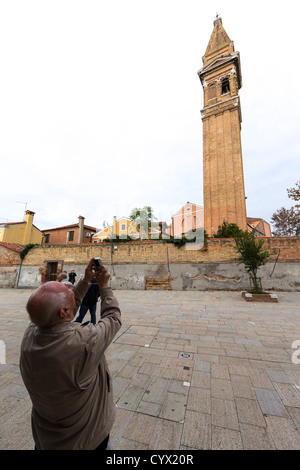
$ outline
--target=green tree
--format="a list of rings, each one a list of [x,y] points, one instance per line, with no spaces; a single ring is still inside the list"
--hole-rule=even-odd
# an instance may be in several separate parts
[[[273,235],[282,236],[286,235],[291,236],[300,235],[300,204],[296,204],[295,206],[290,208],[291,209],[286,209],[283,207],[272,215],[271,222],[274,228]],[[287,189],[288,197],[296,201],[300,201],[300,182],[299,180],[294,188]]]
[[[222,224],[218,226],[218,231],[214,234],[213,235],[214,238],[234,238],[240,234],[241,230],[236,223],[229,223],[229,224],[224,220]]]
[[[270,254],[268,250],[265,246],[264,240],[260,239],[256,239],[254,236],[254,232],[242,231],[235,237],[237,251],[240,255],[239,259],[239,263],[244,265],[245,268],[248,273],[253,286],[252,293],[263,293],[261,285],[261,277],[258,276],[258,271],[261,266],[266,264],[269,258]]]
[[[132,222],[129,228],[131,238],[135,238],[148,239],[150,231],[151,226],[151,222],[158,219],[154,216],[153,209],[149,206],[145,206],[142,208],[135,208],[131,210],[129,217]]]

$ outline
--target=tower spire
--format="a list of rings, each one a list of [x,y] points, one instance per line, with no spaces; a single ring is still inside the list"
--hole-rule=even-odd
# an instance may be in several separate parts
[[[214,22],[214,28],[204,55],[203,60],[204,66],[208,62],[218,54],[228,53],[234,51],[234,44],[229,37],[223,26],[222,19],[217,12]]]

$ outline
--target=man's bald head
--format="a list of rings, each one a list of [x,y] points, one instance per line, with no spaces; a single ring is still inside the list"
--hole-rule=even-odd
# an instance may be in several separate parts
[[[62,320],[62,316],[64,317],[64,312],[68,310],[74,310],[75,304],[73,291],[64,284],[56,281],[50,281],[40,286],[29,298],[26,307],[31,321],[41,328],[46,327],[62,321],[70,321],[69,316],[65,316],[67,318]]]

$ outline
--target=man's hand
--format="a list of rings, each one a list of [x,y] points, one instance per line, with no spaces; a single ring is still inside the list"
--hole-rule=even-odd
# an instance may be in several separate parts
[[[85,270],[85,274],[84,275],[83,280],[85,283],[89,283],[96,275],[96,270],[94,260],[94,258],[92,258],[87,266]]]
[[[109,282],[110,274],[106,266],[103,266],[101,270],[102,271],[96,270],[95,276],[99,287],[101,289],[109,287],[108,280]]]

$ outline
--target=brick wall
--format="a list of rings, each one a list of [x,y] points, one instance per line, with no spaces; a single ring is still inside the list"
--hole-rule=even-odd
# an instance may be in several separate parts
[[[207,250],[187,250],[185,246],[180,249],[170,243],[166,243],[162,241],[146,241],[137,242],[105,243],[88,245],[84,244],[78,245],[69,245],[43,246],[35,247],[28,252],[23,264],[25,266],[42,266],[48,261],[63,261],[63,265],[85,264],[93,257],[100,256],[105,264],[110,264],[111,256],[114,264],[139,264],[206,263],[223,263],[234,262],[238,256],[235,249],[235,243],[233,239],[209,239],[208,242]],[[300,237],[272,237],[265,240],[270,249],[271,255],[271,260],[281,262],[290,261],[288,262],[300,261]],[[112,245],[115,253],[111,254]]]
[[[277,259],[278,257],[278,262],[284,262],[282,261],[293,262],[300,261],[300,237],[271,237],[266,239],[269,248],[273,253],[272,259]]]
[[[24,260],[20,274],[19,287],[37,287],[48,279],[49,270],[53,262],[57,263],[57,273],[64,269],[68,272],[73,268],[77,274],[77,282],[84,274],[85,266],[92,257],[100,256],[111,272],[111,284],[114,289],[137,289],[141,290],[150,289],[195,290],[241,290],[249,288],[249,279],[243,265],[239,265],[236,261],[237,256],[234,240],[230,239],[210,239],[206,251],[190,251],[183,247],[179,249],[172,244],[165,243],[161,241],[150,241],[114,243],[105,243],[89,245],[75,245],[43,246],[35,247],[29,251]],[[263,278],[263,287],[270,290],[299,291],[300,285],[300,237],[276,237],[266,240],[272,253],[271,260],[259,270]],[[7,286],[8,270],[0,267],[0,287]],[[5,271],[5,275],[1,280],[1,269]],[[15,285],[11,276],[10,287]],[[113,245],[114,253],[110,253]]]
[[[16,284],[17,277],[21,260],[19,255],[19,251],[16,251],[8,248],[0,244],[0,287],[4,287],[9,288],[14,287]]]
[[[20,265],[21,260],[20,257],[19,252],[12,250],[0,245],[0,266],[9,266]]]

